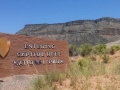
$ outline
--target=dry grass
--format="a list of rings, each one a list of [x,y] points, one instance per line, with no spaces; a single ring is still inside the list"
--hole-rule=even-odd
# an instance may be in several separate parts
[[[73,61],[71,61],[70,67],[70,71],[67,71],[69,72],[63,74],[59,73],[57,73],[57,75],[54,73],[47,74],[45,77],[47,76],[46,80],[44,80],[48,82],[52,85],[49,85],[49,89],[39,89],[42,90],[75,90],[120,90],[120,55],[120,51],[119,51],[114,54],[116,55],[109,55],[110,59],[109,63],[106,64],[101,61],[103,61],[101,56],[97,56],[97,55],[93,57],[94,56],[84,57],[84,58],[79,56],[77,57],[71,57],[76,59]],[[38,89],[33,89],[36,90],[40,90]],[[52,77],[52,81],[51,79]],[[95,60],[92,60],[93,59]]]
[[[57,83],[56,86],[57,86],[57,90],[63,90],[64,87],[64,90],[120,90],[120,76],[118,75],[112,75],[114,76],[110,75],[100,75],[102,76],[98,76],[86,77],[88,78],[82,77],[79,81],[77,78],[74,84],[72,82],[72,86],[71,84],[71,80],[69,79],[67,79],[62,82],[64,84],[61,85]]]

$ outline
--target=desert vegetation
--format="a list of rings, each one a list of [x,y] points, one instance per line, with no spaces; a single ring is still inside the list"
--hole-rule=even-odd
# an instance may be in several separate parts
[[[69,52],[72,57],[72,58],[77,57],[76,60],[72,61],[70,57],[70,69],[64,73],[56,71],[50,72],[45,74],[45,75],[37,77],[32,83],[32,88],[31,90],[69,90],[120,90],[120,57],[115,60],[113,60],[114,54],[116,58],[116,53],[120,54],[119,52],[120,48],[119,46],[113,46],[109,48],[107,48],[105,44],[95,45],[97,46],[92,46],[89,44],[84,44],[79,47],[72,45],[70,46],[69,51]]]

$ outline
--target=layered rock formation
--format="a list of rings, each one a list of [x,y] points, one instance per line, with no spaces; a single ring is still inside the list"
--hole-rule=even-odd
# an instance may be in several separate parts
[[[30,36],[41,37],[45,38],[49,38],[59,40],[66,40],[71,44],[82,45],[80,44],[89,43],[94,45],[97,44],[102,43],[106,43],[118,40],[120,39],[120,19],[113,18],[107,17],[103,17],[105,18],[102,18],[94,20],[78,20],[64,23],[48,24],[29,24],[25,25],[25,27],[21,30],[16,33],[16,34],[20,34]]]

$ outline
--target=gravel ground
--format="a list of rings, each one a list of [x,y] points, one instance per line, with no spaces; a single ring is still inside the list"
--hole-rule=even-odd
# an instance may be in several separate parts
[[[13,76],[4,78],[0,78],[0,80],[3,80],[3,82],[0,82],[0,90],[29,90],[30,87],[32,82],[35,78],[37,78],[38,75],[17,75]]]
[[[120,46],[120,40],[113,42],[111,42],[106,44],[107,46],[107,48],[109,48],[114,45],[116,45]]]

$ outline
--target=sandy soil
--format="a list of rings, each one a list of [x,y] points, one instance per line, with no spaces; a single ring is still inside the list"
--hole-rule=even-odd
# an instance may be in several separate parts
[[[62,82],[62,85],[58,84],[57,85],[57,90],[120,90],[120,76],[118,75],[113,76],[115,75],[102,75],[100,76],[95,76],[87,78],[81,78],[80,80],[76,80],[76,84],[75,87],[70,85],[71,81],[68,79],[66,79],[66,80]]]

